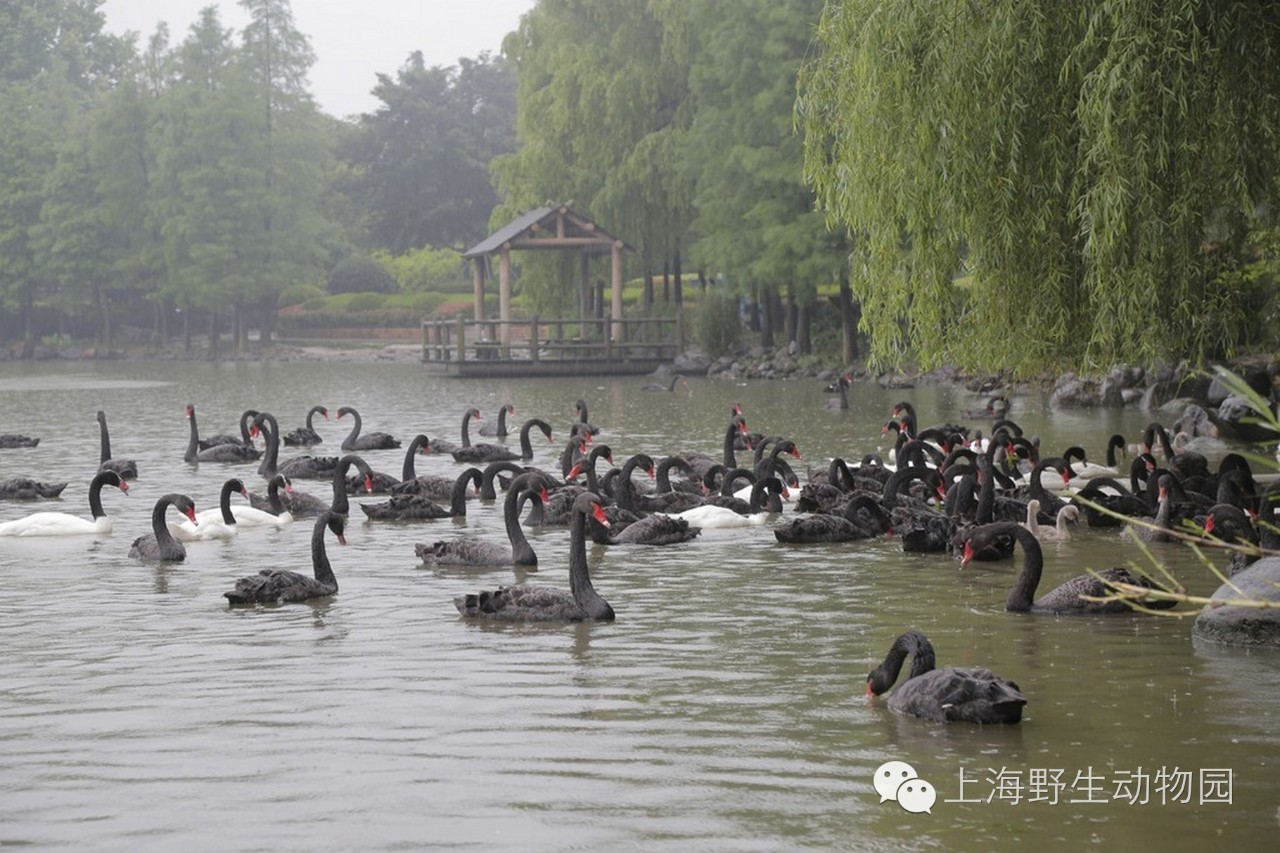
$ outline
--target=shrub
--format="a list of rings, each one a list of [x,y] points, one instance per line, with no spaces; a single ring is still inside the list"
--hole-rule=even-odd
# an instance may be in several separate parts
[[[351,295],[345,307],[348,311],[355,312],[371,311],[383,308],[387,303],[387,298],[378,293],[361,292]]]
[[[280,295],[278,301],[279,307],[285,307],[303,304],[318,298],[323,299],[326,291],[316,285],[306,284],[298,284],[285,289]]]
[[[395,280],[382,264],[368,256],[354,255],[339,262],[330,273],[328,285],[329,292],[333,294],[352,293],[396,293],[397,287]]]
[[[692,327],[693,335],[706,354],[713,359],[733,352],[737,347],[740,339],[740,326],[737,299],[731,295],[709,291],[700,301],[694,312]]]

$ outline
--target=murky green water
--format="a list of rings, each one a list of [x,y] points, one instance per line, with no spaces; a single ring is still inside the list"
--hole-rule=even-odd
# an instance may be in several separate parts
[[[0,541],[0,844],[107,849],[381,849],[429,846],[522,849],[1029,849],[1103,842],[1121,849],[1272,849],[1280,785],[1280,656],[1194,646],[1188,620],[1134,616],[1057,618],[1003,612],[1015,566],[989,564],[960,574],[949,557],[904,555],[897,540],[819,547],[781,547],[767,527],[714,531],[674,548],[588,548],[595,584],[619,614],[613,625],[496,627],[462,622],[450,602],[455,594],[513,580],[510,571],[425,570],[412,545],[465,532],[502,540],[499,509],[472,503],[466,522],[365,523],[356,509],[345,548],[329,548],[342,593],[321,604],[230,610],[221,595],[238,577],[269,565],[308,570],[309,522],[278,531],[243,530],[234,541],[190,543],[186,563],[161,569],[127,558],[130,541],[147,530],[155,498],[179,490],[211,506],[225,477],[241,473],[261,488],[251,466],[184,465],[186,402],[195,402],[203,433],[231,431],[243,408],[271,409],[288,431],[313,403],[359,408],[367,430],[457,438],[463,409],[475,404],[491,419],[502,401],[556,426],[556,444],[540,446],[536,464],[553,468],[575,399],[584,397],[619,462],[634,451],[719,450],[731,403],[741,402],[753,429],[792,437],[812,465],[888,447],[879,429],[894,401],[913,400],[924,423],[954,418],[983,399],[955,390],[853,388],[853,410],[828,412],[820,384],[691,381],[691,394],[641,394],[641,379],[480,383],[428,378],[416,364],[0,364],[0,430],[41,436],[38,449],[0,451],[0,474],[72,480],[59,508],[87,515],[83,490],[97,463],[96,409],[108,411],[115,455],[136,458],[142,473],[129,496],[105,496],[117,529],[111,537]],[[1030,701],[1018,727],[945,726],[896,715],[863,697],[864,677],[898,633],[911,627],[931,637],[942,665],[985,665],[1020,684]],[[1047,413],[1038,395],[1016,397],[1012,415],[1051,449],[1081,442],[1098,457],[1112,431],[1137,439],[1149,416],[1136,412]],[[1112,531],[1094,531],[1047,551],[1046,583],[1141,556]],[[907,761],[937,792],[931,813],[914,814],[876,794],[871,775],[887,760]],[[541,559],[537,582],[567,586],[565,531],[530,532]],[[1181,545],[1156,550],[1194,592],[1217,586]],[[322,452],[336,453],[347,421],[321,424]],[[401,451],[365,453],[376,470],[399,473]],[[420,461],[419,473],[457,473],[448,457]],[[32,506],[2,502],[0,521],[26,514]],[[300,487],[325,496],[328,485],[306,480]]]

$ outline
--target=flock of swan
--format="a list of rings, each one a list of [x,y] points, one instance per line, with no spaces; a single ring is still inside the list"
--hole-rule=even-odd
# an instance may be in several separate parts
[[[1260,490],[1244,457],[1231,453],[1212,471],[1204,457],[1174,443],[1158,422],[1147,429],[1126,472],[1115,461],[1129,446],[1122,435],[1107,440],[1107,465],[1091,463],[1079,446],[1048,457],[1009,417],[1009,400],[1000,396],[967,416],[981,420],[981,429],[948,423],[921,428],[911,403],[894,405],[884,430],[896,436],[888,460],[872,454],[852,463],[836,457],[821,471],[796,474],[800,450],[788,437],[750,432],[741,406],[727,411],[721,455],[677,451],[658,458],[640,451],[618,462],[580,399],[555,471],[531,467],[533,430],[552,440],[551,422],[535,417],[508,431],[509,403],[480,432],[503,442],[471,442],[471,422],[481,417],[476,407],[462,413],[459,444],[418,434],[409,441],[399,477],[374,471],[359,452],[402,448],[402,441],[385,432],[364,432],[360,413],[347,405],[336,410],[336,420],[352,419],[339,456],[318,455],[315,416],[330,417],[327,406],[312,406],[303,426],[284,434],[270,412],[245,410],[237,434],[200,439],[194,403],[186,407],[190,436],[185,461],[256,466],[265,493],[250,492],[245,474],[225,479],[216,506],[198,512],[190,496],[170,492],[155,502],[150,533],[133,541],[129,555],[145,561],[176,562],[185,559],[187,543],[235,537],[237,529],[313,519],[310,574],[275,567],[238,580],[224,595],[231,605],[298,602],[335,595],[340,588],[325,546],[328,534],[344,544],[353,494],[386,497],[357,504],[368,522],[465,518],[469,499],[495,500],[500,487],[507,544],[466,535],[420,542],[413,551],[424,565],[490,567],[538,565],[526,526],[567,526],[569,586],[512,585],[461,595],[453,601],[463,618],[511,621],[612,621],[616,612],[592,584],[585,544],[662,546],[690,542],[708,528],[770,525],[777,542],[800,546],[849,543],[896,536],[905,551],[943,552],[968,570],[974,562],[1022,555],[1022,569],[1005,604],[1007,611],[1037,614],[1133,613],[1133,590],[1161,590],[1153,578],[1122,568],[1078,575],[1036,597],[1045,568],[1043,543],[1068,538],[1083,523],[1147,541],[1169,541],[1186,529],[1230,543],[1273,547],[1275,489]],[[934,648],[923,634],[909,629],[895,639],[883,662],[866,677],[867,696],[890,693],[889,709],[938,721],[1017,723],[1027,700],[1015,683],[982,668],[936,667]],[[108,535],[113,531],[102,493],[109,487],[127,493],[138,465],[113,455],[105,413],[99,410],[100,467],[88,485],[89,518],[61,511],[40,511],[0,522],[0,536]],[[57,499],[68,485],[24,477],[0,480],[0,499],[28,501]],[[425,454],[449,454],[462,468],[456,477],[418,475],[414,462]],[[297,487],[300,479],[329,481],[333,494],[319,497]],[[35,447],[39,439],[0,435],[0,447]],[[848,381],[841,379],[834,407],[847,407]],[[1148,608],[1170,607],[1174,602],[1137,595]],[[281,445],[305,452],[281,461]],[[906,680],[894,688],[908,656],[912,661]],[[1250,558],[1236,553],[1231,568],[1240,569]],[[653,390],[671,391],[683,376]]]

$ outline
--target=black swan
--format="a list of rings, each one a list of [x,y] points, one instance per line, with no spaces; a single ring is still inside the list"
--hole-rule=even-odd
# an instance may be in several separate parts
[[[860,494],[848,500],[841,515],[820,513],[793,519],[774,528],[775,537],[780,543],[816,543],[847,542],[870,538],[885,534],[891,530],[891,521],[874,495]]]
[[[1260,558],[1260,536],[1248,513],[1233,504],[1217,504],[1211,508],[1205,519],[1203,527],[1205,534],[1226,545],[1241,546],[1247,550],[1231,549],[1228,568],[1228,576],[1234,576]],[[1264,525],[1275,524],[1270,518],[1260,517],[1259,521]],[[1273,512],[1273,507],[1266,507]]]
[[[285,434],[280,437],[284,445],[308,447],[322,442],[322,437],[314,430],[313,421],[315,415],[320,414],[328,421],[329,415],[327,407],[320,405],[314,405],[308,412],[305,419],[305,425]]]
[[[428,451],[429,439],[427,435],[419,433],[411,439],[406,449],[400,480],[389,487],[388,491],[392,494],[424,494],[435,499],[443,499],[452,490],[453,478],[442,476],[419,476],[416,471],[416,458],[418,454],[426,455]]]
[[[849,409],[849,399],[848,392],[852,379],[851,375],[845,374],[840,377],[834,382],[825,387],[826,392],[836,392],[838,397],[826,400],[826,409],[831,410],[845,411]]]
[[[112,471],[119,475],[121,479],[126,480],[136,479],[138,475],[136,461],[129,459],[116,459],[112,457],[109,433],[104,410],[98,410],[96,415],[100,433],[100,460],[99,471]]]
[[[372,471],[362,457],[352,454],[348,454],[339,459],[332,473],[332,483],[333,497],[331,502],[327,503],[313,495],[302,492],[293,491],[289,498],[289,510],[295,518],[318,516],[328,509],[344,515],[349,513],[347,470],[355,466],[361,473],[366,494],[372,492]]]
[[[649,383],[645,384],[641,387],[641,391],[648,392],[674,392],[675,386],[679,384],[686,388],[688,387],[688,380],[682,375],[677,373],[673,375],[666,384],[660,383]]]
[[[470,446],[469,424],[472,418],[480,419],[480,411],[473,407],[468,409],[464,412],[461,422],[461,445],[437,437],[431,440],[427,446],[427,453],[451,454],[463,447]]]
[[[190,433],[188,446],[183,461],[189,464],[199,462],[216,462],[237,463],[256,460],[262,453],[250,444],[238,443],[218,443],[201,450],[194,404],[188,403],[185,408],[186,416],[190,424]]]
[[[546,476],[536,473],[523,473],[513,480],[504,498],[503,515],[509,545],[502,545],[470,537],[464,537],[415,545],[415,553],[425,565],[455,565],[479,567],[488,567],[518,565],[523,566],[537,566],[538,559],[520,525],[519,512],[521,495],[530,494],[544,504],[548,497],[547,488],[550,483]]]
[[[963,417],[974,419],[986,418],[997,419],[1005,418],[1011,407],[1009,399],[1003,395],[997,395],[989,398],[985,407],[981,409],[971,409],[963,412]]]
[[[204,541],[216,539],[229,539],[236,536],[238,528],[237,521],[229,498],[233,492],[248,497],[244,482],[238,478],[229,478],[224,483],[220,491],[218,506],[197,513],[194,520],[184,517],[177,521],[168,521],[167,526],[173,536],[183,542]],[[251,506],[240,508],[252,510]]]
[[[413,521],[466,516],[466,489],[472,485],[478,487],[482,479],[482,472],[477,468],[471,467],[459,474],[453,485],[449,507],[441,506],[425,494],[394,494],[389,501],[376,504],[360,504],[361,508],[369,519],[376,520]]]
[[[589,514],[599,522],[605,519],[599,497],[588,492],[576,498],[570,528],[569,568],[570,590],[554,587],[520,585],[455,597],[454,602],[460,614],[481,619],[522,622],[543,621],[566,622],[593,621],[614,621],[615,611],[596,591],[591,582],[586,558],[585,537],[586,518]]]
[[[628,524],[615,534],[610,535],[609,528],[612,522],[602,524],[595,517],[588,519],[589,535],[598,544],[614,545],[635,544],[658,546],[683,543],[696,538],[701,532],[701,528],[691,524],[686,518],[660,513],[653,513]],[[574,516],[571,510],[570,524]]]
[[[40,439],[18,434],[0,434],[0,449],[34,448],[39,444]]]
[[[470,444],[469,435],[464,427],[462,436],[464,445],[450,452],[456,462],[467,464],[476,463],[486,463],[498,461],[511,461],[522,458],[519,454],[501,445],[489,443],[482,443]],[[477,419],[482,418],[478,411],[472,408],[473,417]]]
[[[114,525],[104,511],[101,500],[101,490],[106,485],[115,486],[127,494],[129,487],[114,471],[104,471],[97,473],[89,484],[88,497],[92,520],[86,519],[67,513],[48,511],[39,512],[18,519],[0,523],[0,536],[53,536],[83,534],[110,534]]]
[[[599,427],[590,422],[588,408],[586,401],[580,398],[574,403],[573,410],[578,417],[580,423],[584,425],[587,433],[592,436],[597,435],[600,431]]]
[[[51,499],[59,497],[68,484],[67,482],[53,483],[48,483],[24,477],[14,477],[0,480],[0,499],[27,501],[41,499]]]
[[[504,473],[511,474],[513,478],[533,470],[521,466],[509,461],[500,461],[487,464],[484,469],[478,498],[483,501],[497,501],[497,487],[494,482],[505,483],[504,488],[509,488],[510,482],[502,479],[500,475]]]
[[[199,449],[204,450],[220,444],[244,445],[251,448],[254,446],[253,442],[252,423],[258,412],[252,409],[242,412],[239,422],[240,435],[222,434],[216,434],[210,437],[199,439]],[[257,453],[253,458],[257,459]]]
[[[351,415],[354,421],[351,431],[341,443],[340,449],[344,451],[387,449],[397,449],[401,446],[401,442],[386,432],[372,432],[361,435],[362,421],[360,413],[352,407],[342,405],[337,412],[337,420],[341,420],[346,415]]]
[[[1020,722],[1023,708],[1027,701],[1016,683],[1001,678],[985,668],[935,667],[935,652],[929,640],[919,632],[909,631],[896,638],[884,661],[867,676],[867,697],[881,695],[895,683],[907,655],[912,655],[912,665],[907,678],[889,697],[888,705],[891,710],[939,722],[958,722],[1011,724]]]
[[[1104,597],[1116,592],[1109,584],[1120,583],[1162,590],[1160,586],[1144,576],[1135,575],[1125,568],[1111,568],[1098,573],[1077,575],[1038,599],[1033,598],[1043,572],[1043,551],[1037,538],[1022,525],[1008,522],[977,526],[969,531],[961,566],[967,565],[973,552],[982,547],[992,538],[1012,535],[1023,550],[1023,568],[1006,601],[1005,609],[1009,612],[1115,614],[1133,612],[1133,608],[1123,600],[1091,601],[1083,597]],[[1153,600],[1143,603],[1153,609],[1168,609],[1176,604],[1171,601]]]
[[[487,422],[480,427],[479,434],[483,436],[490,437],[505,438],[508,434],[506,419],[508,415],[514,415],[515,411],[514,405],[510,403],[505,403],[499,408],[496,423],[492,422]]]
[[[279,448],[280,444],[278,422],[274,415],[267,412],[261,412],[254,418],[254,426],[263,434],[266,448],[258,469],[259,474],[269,480],[278,473],[291,479],[306,478],[326,479],[332,475],[338,463],[338,457],[300,456],[281,465],[278,460]]]
[[[263,569],[258,574],[237,580],[234,590],[223,593],[231,604],[238,604],[300,602],[333,595],[338,592],[338,584],[326,552],[324,540],[326,529],[333,531],[339,544],[345,544],[344,530],[345,520],[341,514],[329,511],[317,517],[311,540],[313,577],[282,569]]]
[[[185,560],[187,550],[170,532],[166,524],[165,515],[169,506],[173,506],[193,523],[197,520],[194,503],[190,497],[182,494],[171,493],[163,496],[156,502],[152,516],[152,524],[153,532],[135,539],[129,552],[130,557],[147,561],[170,562],[179,562]]]

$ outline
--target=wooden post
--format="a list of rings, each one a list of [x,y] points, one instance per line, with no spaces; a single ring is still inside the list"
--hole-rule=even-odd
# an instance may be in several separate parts
[[[457,322],[456,361],[460,363],[465,362],[466,336],[466,322],[465,317],[459,315]]]
[[[425,362],[430,359],[428,332],[429,327],[427,321],[421,321],[421,337],[422,351],[421,360]]]
[[[499,337],[504,357],[509,357],[511,338],[510,326],[511,314],[511,268],[510,245],[503,245],[500,260],[500,314],[499,318],[502,324],[499,330]]]
[[[529,344],[529,354],[530,360],[535,362],[539,360],[539,321],[536,315],[530,319],[529,333],[530,337]]]
[[[617,342],[621,342],[623,335],[623,246],[621,241],[615,240],[611,249],[611,270],[612,304],[611,309],[613,325],[611,336],[615,338]]]
[[[675,342],[677,355],[684,352],[686,346],[685,339],[685,321],[684,314],[682,309],[678,309],[675,316]]]
[[[488,257],[482,255],[474,259],[473,282],[473,311],[475,320],[483,320],[484,310],[485,265]]]

